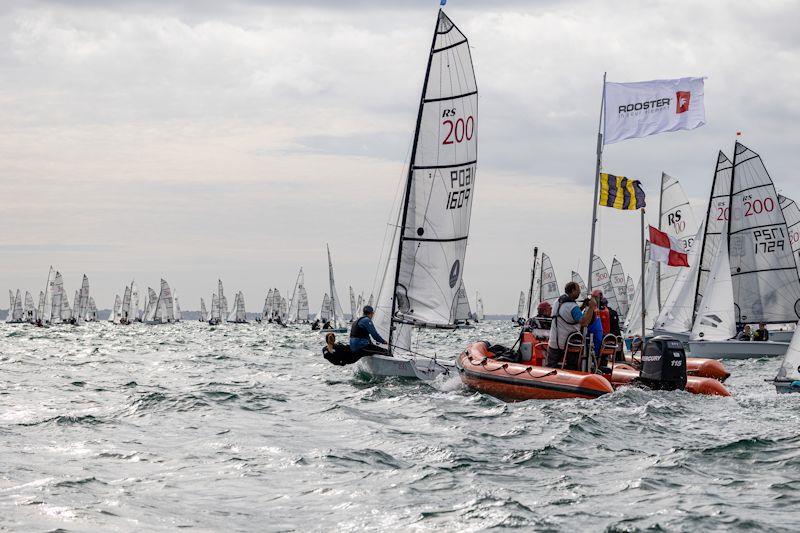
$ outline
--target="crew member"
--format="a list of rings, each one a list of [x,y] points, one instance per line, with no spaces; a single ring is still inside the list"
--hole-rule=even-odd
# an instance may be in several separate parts
[[[755,330],[752,339],[754,341],[769,341],[769,332],[766,328],[766,324],[762,322],[759,324],[759,328]]]
[[[528,321],[528,327],[538,341],[546,341],[549,336],[549,332],[552,326],[552,307],[550,303],[546,301],[542,301],[537,308],[537,315]]]
[[[390,355],[387,349],[376,345],[371,342],[370,337],[374,339],[377,344],[388,344],[378,333],[372,321],[374,314],[374,310],[370,305],[363,307],[363,316],[353,323],[350,332],[350,349],[353,354],[365,355],[370,354]]]
[[[745,325],[742,331],[737,335],[736,340],[743,341],[751,341],[751,329],[749,325]]]
[[[611,332],[610,317],[610,312],[607,306],[607,300],[604,296],[602,291],[598,289],[592,292],[592,297],[596,298],[598,303],[598,308],[595,312],[596,316],[600,319],[603,335],[609,334]]]
[[[575,301],[580,295],[580,286],[575,282],[568,282],[565,286],[565,294],[560,296],[553,310],[553,315],[548,348],[547,367],[560,367],[565,355],[568,337],[573,333],[580,332],[581,328],[589,326],[594,317],[594,311],[596,307],[596,300],[593,298],[584,303],[585,312]],[[578,356],[566,361],[565,368],[577,369]]]

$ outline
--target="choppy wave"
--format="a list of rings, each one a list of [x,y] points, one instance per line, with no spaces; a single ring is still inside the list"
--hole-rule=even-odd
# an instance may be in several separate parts
[[[774,376],[777,360],[731,362],[733,398],[709,398],[680,393],[624,389],[594,401],[576,400],[511,404],[464,389],[455,375],[431,383],[375,378],[328,364],[320,357],[321,337],[305,329],[280,329],[258,324],[210,328],[197,322],[164,327],[95,325],[44,329],[0,325],[0,434],[4,440],[0,476],[0,529],[158,531],[189,527],[205,530],[398,530],[479,531],[489,529],[612,531],[655,530],[793,530],[800,496],[800,433],[797,422],[800,395],[778,396],[763,379]],[[422,337],[417,348],[442,358],[455,355],[471,338],[492,338],[513,343],[514,333],[508,324],[489,323],[471,331],[433,332]]]

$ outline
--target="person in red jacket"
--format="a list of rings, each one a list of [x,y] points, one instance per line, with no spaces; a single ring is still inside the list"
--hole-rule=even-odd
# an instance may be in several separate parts
[[[599,306],[596,311],[596,315],[601,321],[604,336],[611,332],[611,319],[609,309],[607,306],[607,299],[604,298],[602,291],[598,289],[592,292],[592,296],[596,298],[599,303]]]

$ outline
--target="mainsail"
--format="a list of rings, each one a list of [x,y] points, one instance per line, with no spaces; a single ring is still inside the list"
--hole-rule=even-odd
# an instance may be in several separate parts
[[[798,270],[798,277],[800,277],[800,209],[794,200],[782,195],[779,195],[780,206],[786,221],[790,244]]]
[[[699,263],[699,271],[696,285],[694,307],[696,312],[702,302],[703,292],[707,283],[713,261],[716,256],[723,235],[722,231],[729,218],[729,206],[732,164],[728,158],[721,151],[719,151],[708,204],[703,237],[700,250]]]
[[[533,301],[537,305],[541,302],[547,302],[553,306],[560,296],[560,292],[550,257],[546,254],[542,253],[539,276],[538,299]],[[536,309],[535,305],[532,309]]]
[[[200,303],[200,314],[199,321],[205,322],[209,319],[207,310],[205,302],[203,298],[201,296]]]
[[[224,295],[222,279],[218,279],[218,290],[217,297],[218,295],[219,316],[220,320],[224,322],[227,318],[228,314],[228,309],[227,300]]]
[[[699,258],[701,245],[690,248],[688,255],[689,268],[684,267],[680,270],[664,303],[655,322],[655,329],[673,333],[683,333],[691,331],[694,315],[694,299],[700,264]],[[702,223],[694,239],[697,243],[701,242],[704,227]]]
[[[148,300],[143,320],[153,322],[155,319],[157,308],[158,300],[158,296],[152,288],[148,286]]]
[[[733,292],[738,323],[796,323],[800,315],[800,281],[787,227],[774,185],[759,155],[738,142],[735,146],[730,198],[732,216],[728,233],[728,244]]]
[[[37,319],[37,310],[34,304],[33,298],[30,292],[26,290],[25,297],[23,319],[27,322],[31,323],[35,323]]]
[[[169,323],[174,321],[174,304],[171,290],[167,282],[163,279],[161,279],[161,286],[157,301],[155,315],[153,321],[157,323]]]
[[[228,322],[241,323],[246,323],[246,317],[244,296],[242,290],[235,294],[235,298],[233,308],[228,318]]]
[[[135,280],[132,280],[131,287],[131,298],[130,315],[132,322],[140,319],[139,315],[140,311],[139,306],[139,295],[138,288],[135,283]]]
[[[173,297],[174,306],[174,310],[173,317],[175,322],[178,322],[182,320],[182,314],[177,294],[174,294]]]
[[[587,296],[587,287],[580,274],[572,270],[571,275],[571,280],[579,285],[580,290],[581,294],[581,298]]]
[[[308,299],[304,284],[304,276],[303,269],[300,268],[290,302],[288,311],[287,322],[292,323],[303,322],[307,322],[309,313],[308,304]]]
[[[517,315],[515,317],[517,321],[527,318],[526,316],[525,299],[525,295],[524,291],[520,291],[520,295],[518,303]]]
[[[109,322],[115,323],[119,323],[121,316],[121,310],[122,302],[119,294],[116,294],[114,304],[111,313],[109,317]]]
[[[331,304],[331,310],[332,316],[330,318],[334,328],[338,327],[339,321],[344,321],[344,314],[335,285],[334,274],[331,257],[330,248],[326,244],[329,267],[329,285]]]
[[[611,284],[619,306],[616,310],[620,316],[624,317],[627,313],[629,305],[627,290],[627,279],[621,263],[615,256],[612,260],[611,277]]]
[[[51,299],[53,280],[53,267],[50,266],[46,285],[45,285],[43,306],[40,306],[39,315],[44,323],[47,323],[51,321],[51,315],[52,311],[50,303],[51,303]]]
[[[608,303],[608,307],[618,311],[619,307],[614,288],[611,281],[610,275],[604,263],[600,257],[595,255],[593,260],[593,264],[591,284],[594,290],[601,290]]]
[[[131,287],[126,285],[125,289],[120,312],[121,314],[120,319],[124,320],[128,323],[132,322],[131,307]]]
[[[216,321],[220,320],[220,311],[218,297],[216,294],[212,294],[212,303],[210,319],[212,321]]]
[[[440,9],[428,59],[402,204],[399,209],[393,237],[387,254],[382,284],[378,294],[375,324],[381,335],[389,340],[390,349],[410,350],[411,326],[452,326],[457,293],[461,285],[476,177],[477,149],[478,92],[467,38]]]
[[[686,251],[690,253],[694,245],[698,226],[695,216],[684,190],[677,179],[667,174],[662,172],[660,202],[660,210],[659,229],[681,241]],[[657,296],[660,308],[664,305],[678,275],[686,267],[674,267],[659,263],[657,266],[659,270],[659,280],[657,288]]]
[[[50,321],[54,324],[61,323],[62,319],[61,320],[62,301],[66,295],[65,296],[63,285],[63,276],[57,271],[52,283],[51,290],[52,297],[51,302]]]
[[[454,315],[452,318],[451,322],[456,323],[467,321],[471,316],[471,309],[466,288],[462,280],[462,282],[455,296],[456,300],[452,307]]]
[[[736,324],[734,310],[734,297],[732,289],[732,280],[727,243],[727,239],[719,239],[719,243],[704,290],[704,295],[691,331],[691,339],[696,340],[728,340],[736,335]]]
[[[800,327],[796,327],[790,343],[786,353],[776,376],[776,381],[796,381],[800,380]]]
[[[37,311],[37,320],[44,320],[45,298],[45,292],[40,290]]]
[[[78,301],[74,302],[75,308],[75,317],[77,322],[80,323],[84,321],[88,313],[89,307],[89,282],[88,278],[84,273],[81,288],[79,294]]]
[[[324,322],[330,320],[332,315],[331,310],[331,303],[329,295],[325,292],[319,315],[320,320]]]
[[[350,285],[349,290],[351,316],[350,317],[351,321],[357,319],[356,301],[355,294],[352,287]]]

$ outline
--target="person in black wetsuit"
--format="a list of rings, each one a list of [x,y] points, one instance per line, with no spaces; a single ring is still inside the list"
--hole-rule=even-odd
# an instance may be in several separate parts
[[[350,349],[353,354],[364,355],[371,355],[375,354],[386,355],[390,355],[387,349],[376,345],[371,342],[370,336],[379,344],[388,344],[377,331],[372,321],[374,314],[374,309],[370,306],[363,307],[363,316],[353,322],[350,333]]]
[[[769,340],[769,332],[766,328],[766,323],[760,323],[759,328],[754,331],[752,338],[753,341],[761,342]]]

